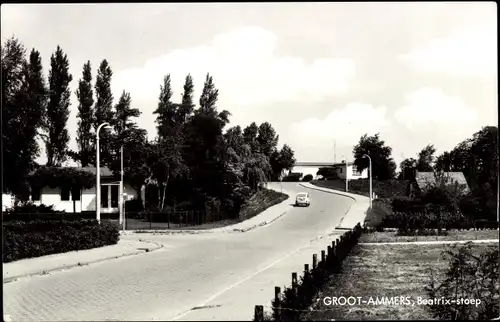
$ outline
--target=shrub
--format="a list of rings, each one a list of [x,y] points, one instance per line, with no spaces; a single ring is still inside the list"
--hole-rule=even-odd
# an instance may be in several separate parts
[[[143,204],[141,199],[135,198],[134,199],[128,200],[125,203],[125,212],[139,212],[144,210]]]
[[[486,251],[478,254],[477,247],[474,250],[471,242],[457,249],[457,245],[443,253],[449,259],[449,266],[444,278],[440,281],[436,280],[431,270],[430,282],[426,288],[427,292],[431,298],[460,299],[477,299],[481,300],[481,305],[477,306],[463,303],[439,304],[433,304],[430,308],[435,318],[442,320],[490,320],[498,317],[500,311],[499,290],[500,286],[499,279],[499,256],[497,247],[491,247]]]
[[[374,193],[381,198],[389,198],[397,196],[402,196],[407,195],[409,182],[391,179],[392,180],[373,180],[372,184],[372,188]],[[358,179],[349,181],[349,190],[354,193],[365,195],[369,196],[369,179]]]
[[[313,180],[313,176],[311,174],[307,174],[307,175],[303,177],[302,181],[304,182],[308,182]]]
[[[281,180],[284,182],[299,182],[302,177],[302,173],[292,173],[286,176]]]
[[[54,210],[53,206],[42,205],[37,205],[31,202],[27,202],[23,203],[17,204],[13,207],[7,210],[3,215],[3,221],[11,221],[15,220],[24,221],[38,220],[42,219],[47,220],[61,220],[66,213],[64,211],[60,211]]]
[[[88,249],[115,244],[119,241],[119,229],[117,225],[110,222],[102,222],[100,224],[95,220],[59,221],[36,220],[30,222],[18,221],[14,221],[3,224],[4,228],[4,240],[3,263],[10,262],[22,259],[72,251]]]

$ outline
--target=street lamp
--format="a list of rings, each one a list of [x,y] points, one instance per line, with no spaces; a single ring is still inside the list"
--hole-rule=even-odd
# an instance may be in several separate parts
[[[345,191],[348,192],[348,163],[347,156],[345,155],[340,156],[343,157],[345,161],[346,166],[346,170],[345,175],[346,175],[345,184]]]
[[[369,162],[369,185],[370,203],[370,209],[372,209],[372,196],[373,198],[372,189],[372,164],[370,156],[364,153],[363,158],[368,158]]]
[[[111,128],[110,124],[106,122],[99,125],[96,132],[96,218],[99,223],[100,221],[100,216],[101,196],[100,175],[100,148],[99,144],[100,140],[100,132],[101,128],[105,127],[109,129]]]

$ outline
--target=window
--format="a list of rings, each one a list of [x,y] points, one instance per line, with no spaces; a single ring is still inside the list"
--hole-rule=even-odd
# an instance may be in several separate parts
[[[31,195],[32,201],[40,201],[41,199],[41,189],[38,187],[32,187]]]
[[[81,199],[81,191],[80,187],[73,187],[71,190],[71,197],[73,201],[80,201]]]
[[[107,185],[101,185],[101,207],[104,208],[108,208],[108,190],[109,186]]]
[[[111,207],[114,208],[118,208],[119,204],[119,186],[117,185],[112,185],[111,187],[110,185],[111,191]]]
[[[70,199],[70,189],[66,187],[62,187],[61,190],[61,201],[69,201]]]

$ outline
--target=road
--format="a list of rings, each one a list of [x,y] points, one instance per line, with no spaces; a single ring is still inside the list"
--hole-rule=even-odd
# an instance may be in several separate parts
[[[345,197],[300,187],[295,183],[283,183],[284,191],[291,193],[308,190],[311,196],[311,206],[307,208],[290,207],[288,213],[269,225],[244,233],[226,233],[191,235],[145,235],[141,238],[159,242],[165,245],[163,249],[142,255],[120,258],[88,266],[12,282],[4,285],[4,314],[10,315],[13,321],[41,320],[173,320],[251,320],[254,304],[267,304],[273,296],[275,286],[290,285],[290,273],[301,269],[304,263],[309,262],[314,249],[319,243],[323,250],[328,244],[325,240],[316,241],[316,237],[331,233],[354,201]],[[124,236],[121,238],[138,238],[133,236]],[[294,195],[288,202],[294,202]]]

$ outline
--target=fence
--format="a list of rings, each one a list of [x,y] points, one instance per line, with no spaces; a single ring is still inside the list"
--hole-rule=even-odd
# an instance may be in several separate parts
[[[179,211],[157,212],[153,212],[143,211],[145,212],[125,213],[125,230],[176,229],[183,229],[191,227],[196,227],[201,228],[201,226],[206,226],[206,228],[215,227],[221,219],[219,214],[209,215],[203,211]]]
[[[301,312],[306,311],[309,306],[313,303],[313,299],[317,294],[318,290],[328,282],[330,275],[340,272],[342,262],[357,243],[362,231],[360,222],[353,229],[348,231],[341,236],[336,241],[332,241],[332,245],[327,247],[327,251],[322,250],[320,261],[318,262],[317,253],[312,256],[312,268],[309,270],[309,264],[304,264],[304,272],[300,282],[296,272],[292,272],[292,283],[290,287],[285,288],[282,292],[280,287],[275,286],[275,297],[272,303],[272,316],[271,320],[278,321],[296,321],[300,319]],[[265,321],[264,305],[255,305],[254,321]]]

